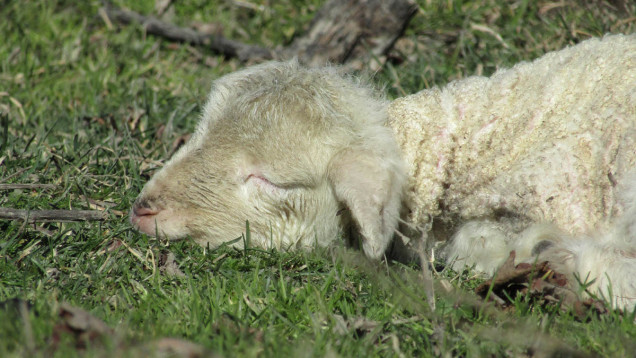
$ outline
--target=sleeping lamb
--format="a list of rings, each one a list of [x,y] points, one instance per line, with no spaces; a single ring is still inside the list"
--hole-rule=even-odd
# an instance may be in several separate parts
[[[304,249],[328,245],[340,237],[352,235],[359,239],[366,255],[374,260],[382,257],[399,229],[411,236],[446,241],[444,256],[456,269],[468,264],[485,273],[493,273],[513,249],[520,261],[549,260],[555,269],[584,281],[595,280],[589,288],[609,298],[616,306],[631,308],[636,302],[636,175],[633,169],[636,162],[636,35],[614,35],[588,41],[496,73],[490,78],[472,77],[402,98],[389,104],[370,87],[334,68],[306,69],[294,61],[264,63],[215,80],[199,125],[191,138],[146,185],[131,209],[130,220],[139,231],[172,239],[190,237],[202,245],[217,246],[242,234],[249,219],[252,244],[263,248]]]

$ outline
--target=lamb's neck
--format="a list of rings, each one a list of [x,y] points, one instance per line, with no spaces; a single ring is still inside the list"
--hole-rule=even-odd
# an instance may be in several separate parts
[[[410,213],[407,219],[417,225],[425,224],[431,216],[438,216],[441,211],[439,203],[444,195],[445,186],[448,181],[455,148],[455,134],[458,124],[458,109],[452,98],[441,90],[436,88],[395,100],[389,107],[389,123],[395,134],[397,142],[401,149],[403,157],[407,165],[408,185],[405,201]]]

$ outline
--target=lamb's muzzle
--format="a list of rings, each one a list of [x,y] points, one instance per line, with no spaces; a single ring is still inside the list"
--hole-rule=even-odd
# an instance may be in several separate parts
[[[369,87],[333,68],[307,69],[294,62],[273,62],[245,69],[215,81],[195,134],[146,185],[131,210],[131,223],[142,232],[174,239],[189,236],[203,245],[216,246],[240,236],[249,219],[253,244],[262,248],[303,249],[329,245],[339,237],[353,233],[369,258],[382,258],[401,220],[439,240],[450,240],[443,252],[456,269],[468,264],[483,272],[492,273],[514,248],[520,260],[533,261],[538,255],[572,278],[595,279],[591,289],[606,296],[620,307],[632,307],[636,302],[636,178],[632,173],[636,163],[636,35],[597,38],[494,74],[491,78],[473,77],[397,100],[389,105]]]
[[[154,235],[156,234],[155,224],[157,215],[161,212],[161,209],[156,208],[152,208],[147,200],[140,199],[142,200],[136,200],[131,210],[130,215],[130,221],[132,225],[138,229],[138,230],[147,234]]]

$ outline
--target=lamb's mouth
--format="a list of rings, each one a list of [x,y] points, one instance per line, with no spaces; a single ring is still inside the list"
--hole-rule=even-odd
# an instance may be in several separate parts
[[[129,216],[131,225],[138,230],[146,234],[154,236],[156,235],[156,227],[157,215],[163,210],[159,209],[155,209],[147,207],[140,205],[136,202],[132,208]]]

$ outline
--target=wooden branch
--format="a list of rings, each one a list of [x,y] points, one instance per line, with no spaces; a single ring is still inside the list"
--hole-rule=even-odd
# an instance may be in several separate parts
[[[316,66],[322,66],[328,63],[345,63],[354,59],[365,61],[372,57],[379,57],[387,53],[402,33],[419,7],[411,0],[331,0],[320,9],[313,20],[306,34],[296,39],[289,47],[284,50],[286,57],[298,56],[301,62]]]
[[[24,210],[8,208],[0,208],[0,219],[17,220],[24,220],[28,222],[66,222],[89,221],[100,221],[108,219],[108,215],[105,211],[85,210]]]
[[[145,16],[129,10],[117,9],[107,5],[101,9],[110,20],[123,24],[138,23],[142,25],[147,33],[166,38],[170,40],[188,43],[199,46],[206,46],[214,51],[230,57],[236,57],[242,61],[271,59],[272,55],[271,51],[262,47],[245,44],[232,40],[226,38],[220,35],[210,34],[205,34],[189,28],[181,27],[164,22],[152,16]]]
[[[366,62],[371,58],[384,56],[401,35],[418,8],[413,0],[331,0],[320,9],[313,20],[306,34],[295,39],[292,44],[276,54],[267,49],[234,41],[219,35],[207,34],[188,28],[179,27],[162,21],[152,16],[145,16],[129,10],[116,9],[108,5],[99,10],[106,16],[105,22],[110,20],[123,24],[140,23],[148,33],[175,41],[185,42],[198,46],[206,46],[226,56],[237,57],[242,61],[257,61],[275,58],[286,59],[296,57],[303,63],[313,66],[322,66],[328,63]],[[361,67],[359,64],[351,67]]]
[[[36,183],[32,183],[34,184],[0,184],[0,190],[6,190],[27,189],[52,189],[56,188],[56,185],[52,184]]]

